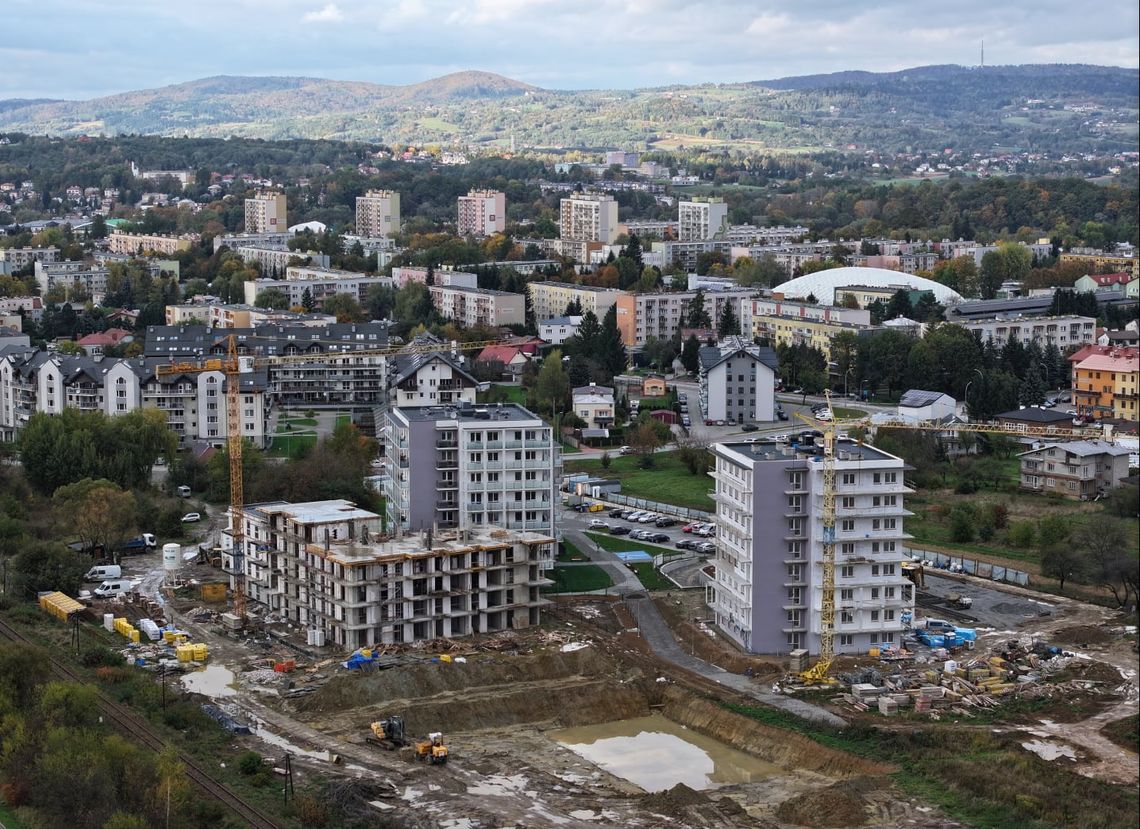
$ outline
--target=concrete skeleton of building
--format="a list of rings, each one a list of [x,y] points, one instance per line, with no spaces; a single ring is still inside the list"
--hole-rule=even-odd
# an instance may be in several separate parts
[[[728,206],[722,198],[696,198],[678,201],[678,241],[683,242],[703,241],[710,240],[723,235],[728,225]]]
[[[483,288],[434,284],[427,287],[433,304],[442,316],[468,328],[479,326],[494,327],[525,324],[525,295]]]
[[[784,653],[803,648],[818,654],[821,625],[823,540],[823,462],[815,447],[765,441],[714,444],[717,525],[715,571],[705,596],[718,628],[750,653]],[[904,484],[904,461],[868,445],[842,440],[836,445],[835,608],[835,653],[866,653],[869,648],[901,645],[905,615],[914,613],[913,585],[903,576],[901,564],[907,558],[904,496],[911,492]]]
[[[384,190],[368,190],[365,195],[356,198],[356,233],[365,237],[392,237],[400,232],[401,226],[400,193],[394,191]]]
[[[772,348],[757,346],[750,340],[736,335],[724,339],[715,346],[702,347],[699,352],[699,401],[703,419],[711,423],[735,423],[776,421],[775,383],[778,367],[776,353]]]
[[[505,195],[501,191],[472,189],[467,195],[458,197],[458,208],[457,231],[460,236],[472,235],[478,237],[484,237],[504,231],[506,226],[506,208]]]
[[[300,503],[276,502],[246,506],[237,520],[242,521],[244,551],[240,559],[234,554],[232,521],[222,535],[223,563],[229,571],[241,564],[249,599],[265,608],[269,618],[308,629],[311,644],[335,646],[346,651],[371,645],[395,644],[529,627],[540,623],[541,587],[549,583],[543,574],[553,557],[553,539],[546,535],[482,526],[451,533],[383,534],[382,517],[343,500]]]
[[[255,263],[259,265],[262,273],[272,276],[284,273],[290,265],[298,261],[312,267],[329,268],[330,256],[313,251],[291,250],[287,248],[261,247],[242,245],[232,249],[244,261],[251,264]]]
[[[478,288],[478,277],[475,273],[456,270],[449,267],[442,267],[431,270],[431,283],[444,286]],[[403,287],[410,282],[416,282],[427,285],[429,270],[425,267],[403,266],[392,268],[392,276],[394,287],[398,289]]]
[[[213,238],[213,250],[216,254],[223,246],[235,250],[240,247],[251,247],[265,249],[287,250],[288,242],[296,235],[284,229],[272,232],[256,233],[251,232],[228,234],[219,234]]]
[[[1020,489],[1033,492],[1059,495],[1068,499],[1091,500],[1118,486],[1128,476],[1130,450],[1125,447],[1095,440],[1051,444],[1020,454]]]
[[[564,315],[569,305],[575,302],[579,304],[583,313],[593,312],[600,322],[619,298],[631,295],[617,289],[548,281],[530,281],[527,286],[535,319],[545,319]]]
[[[288,227],[287,214],[287,203],[285,194],[275,192],[263,191],[257,193],[254,197],[245,199],[244,208],[244,231],[249,234],[265,234],[286,231]]]
[[[382,438],[387,466],[384,486],[390,515],[398,528],[409,531],[437,528],[448,529],[492,525],[515,531],[530,531],[553,535],[559,472],[561,463],[551,427],[540,418],[519,405],[475,406],[466,401],[455,406],[421,407],[397,407],[388,411]]]

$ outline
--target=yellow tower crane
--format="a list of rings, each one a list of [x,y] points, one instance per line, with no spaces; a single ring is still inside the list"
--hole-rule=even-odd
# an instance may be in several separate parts
[[[229,459],[230,497],[229,505],[232,543],[233,613],[245,623],[246,609],[243,512],[244,504],[242,452],[243,444],[240,410],[240,383],[241,365],[236,336],[231,334],[226,339],[226,355],[192,362],[173,362],[156,367],[156,377],[169,377],[184,374],[223,373],[226,383],[226,407],[227,447]],[[481,350],[489,345],[511,344],[502,341],[454,342],[414,343],[406,346],[331,352],[315,357],[309,354],[294,354],[251,357],[252,368],[312,362],[316,359],[381,357],[460,351]]]
[[[833,416],[825,422],[796,413],[797,417],[822,432],[824,443],[822,466],[823,489],[822,496],[822,544],[820,638],[819,657],[815,664],[800,674],[800,679],[808,684],[834,684],[828,673],[835,659],[834,644],[835,618],[835,553],[836,487],[835,446],[837,433],[842,429],[906,429],[931,432],[1001,434],[1019,437],[1081,440],[1096,439],[1113,442],[1112,428],[1109,424],[1102,428],[1057,428],[1052,426],[1028,427],[986,423],[941,423],[930,421],[913,422],[899,418],[886,418],[876,421],[868,417],[839,422],[834,417],[830,393],[825,393],[826,411]]]

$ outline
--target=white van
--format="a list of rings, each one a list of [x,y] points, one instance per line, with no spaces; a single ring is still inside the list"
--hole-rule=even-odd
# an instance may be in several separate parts
[[[184,498],[188,498],[191,496],[192,492],[190,487],[186,485],[182,485],[177,487],[177,492],[178,496]]]
[[[122,575],[122,569],[120,565],[99,565],[91,568],[84,577],[84,581],[89,582],[99,582],[112,579],[119,579]]]
[[[131,580],[121,579],[103,581],[93,592],[93,596],[97,599],[103,599],[121,596],[130,592],[132,588]]]

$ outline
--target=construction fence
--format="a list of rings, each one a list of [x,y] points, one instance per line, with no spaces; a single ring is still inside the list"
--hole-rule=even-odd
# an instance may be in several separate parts
[[[966,557],[915,548],[910,548],[910,555],[919,557],[924,561],[933,562],[933,568],[965,573],[976,577],[1026,586],[1030,584],[1030,574],[1024,571]]]
[[[619,505],[638,509],[649,510],[667,515],[692,521],[712,522],[716,518],[713,514],[708,512],[655,501],[612,493],[606,493],[603,500]]]

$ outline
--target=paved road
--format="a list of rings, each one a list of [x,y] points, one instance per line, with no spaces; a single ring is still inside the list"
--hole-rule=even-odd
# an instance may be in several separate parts
[[[598,546],[581,531],[579,522],[563,518],[564,535],[585,555],[611,575],[615,585],[606,591],[594,591],[595,593],[612,592],[622,596],[646,642],[657,656],[668,662],[772,706],[804,718],[839,726],[844,725],[845,721],[821,707],[762,689],[751,678],[734,674],[684,652],[653,602],[633,572],[612,552]],[[577,517],[581,514],[568,513]]]

